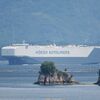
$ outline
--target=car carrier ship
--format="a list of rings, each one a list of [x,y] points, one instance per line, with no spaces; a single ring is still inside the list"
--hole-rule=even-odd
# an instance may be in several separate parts
[[[99,63],[100,61],[100,46],[95,46],[79,45],[70,45],[58,46],[54,44],[55,45],[32,45],[25,43],[21,44],[14,44],[7,46],[1,48],[1,56],[7,59],[11,65],[13,64],[17,65],[15,64],[35,64],[40,63],[44,61],[53,61],[53,62],[62,64],[69,63],[82,63],[80,64],[89,63]]]

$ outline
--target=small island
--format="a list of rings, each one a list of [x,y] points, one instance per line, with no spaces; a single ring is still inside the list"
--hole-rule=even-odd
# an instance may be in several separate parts
[[[40,84],[47,85],[59,85],[63,84],[64,86],[64,84],[68,85],[69,84],[70,85],[75,84],[79,84],[79,82],[78,82],[73,79],[73,75],[67,72],[67,71],[66,67],[64,71],[62,71],[58,70],[53,62],[46,61],[41,64],[38,78],[37,82],[33,83],[35,84],[39,84],[42,85]]]
[[[98,74],[98,79],[96,83],[93,83],[100,86],[100,68]]]

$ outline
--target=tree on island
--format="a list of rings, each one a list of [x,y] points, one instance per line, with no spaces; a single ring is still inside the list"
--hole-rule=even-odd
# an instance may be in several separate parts
[[[44,74],[44,84],[46,84],[47,78],[48,76],[49,78],[49,84],[50,82],[50,77],[53,76],[56,71],[56,68],[53,62],[50,62],[46,61],[42,63],[40,67],[41,72],[40,70],[40,72],[43,76]]]
[[[67,72],[67,69],[64,70],[66,71],[61,71],[57,69],[56,68],[55,64],[52,62],[46,61],[41,64],[40,69],[38,80],[38,81],[34,83],[36,84],[42,84],[46,85],[47,84],[52,84],[50,83],[55,84],[64,84],[71,83],[69,84],[74,83],[79,83],[77,82],[72,80],[72,75]]]

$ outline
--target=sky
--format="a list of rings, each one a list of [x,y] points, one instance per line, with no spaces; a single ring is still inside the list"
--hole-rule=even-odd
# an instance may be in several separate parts
[[[48,44],[52,43],[61,44],[85,44],[100,45],[100,0],[0,0],[0,45],[7,45],[13,43],[22,43],[23,39],[24,40],[29,43],[38,44]]]

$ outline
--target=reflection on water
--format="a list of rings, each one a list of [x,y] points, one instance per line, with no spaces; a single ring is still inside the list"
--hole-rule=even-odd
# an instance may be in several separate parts
[[[0,100],[100,100],[100,90],[99,86],[91,85],[75,85],[71,86],[62,86],[50,87],[46,86],[46,87],[43,86],[39,87],[41,86],[36,86],[32,88],[18,88],[20,87],[16,88],[17,87],[12,88],[8,87],[10,88],[6,87],[8,88],[4,87],[0,88]]]
[[[47,98],[44,100],[66,100],[63,98]]]

